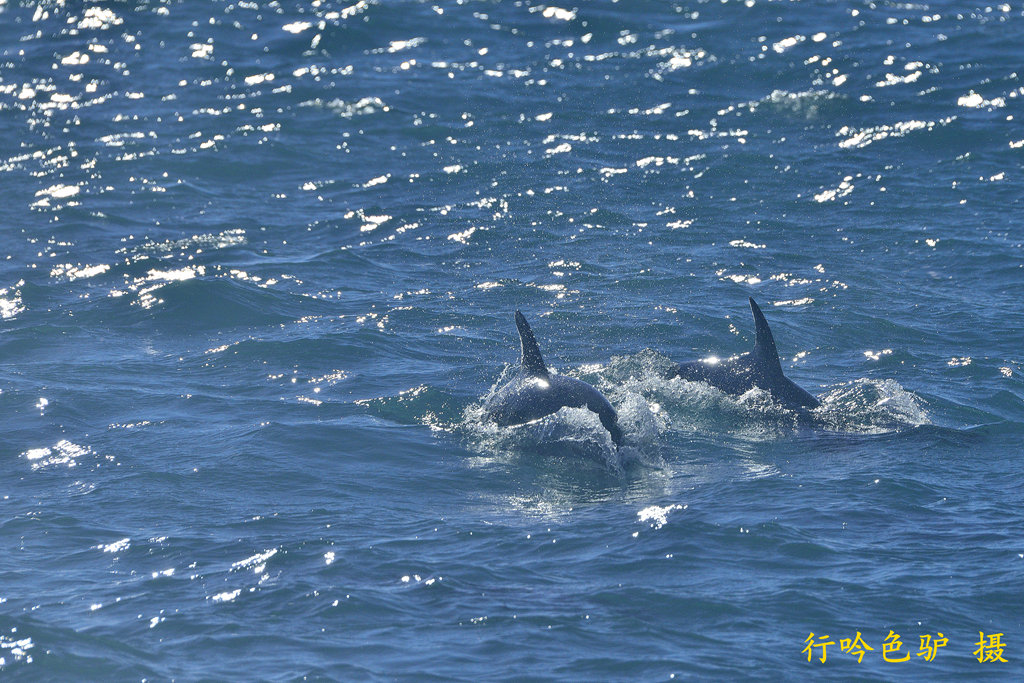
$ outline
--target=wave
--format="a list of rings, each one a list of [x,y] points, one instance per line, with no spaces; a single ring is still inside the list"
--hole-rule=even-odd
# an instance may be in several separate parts
[[[182,333],[239,328],[254,328],[280,325],[293,321],[295,309],[321,308],[313,299],[296,307],[297,295],[260,287],[228,277],[204,277],[202,270],[185,269],[152,273],[146,280],[132,285],[128,291],[112,292],[110,296],[95,301],[80,312],[83,320],[109,325],[132,327],[156,325]],[[136,307],[143,309],[148,314],[140,316]]]

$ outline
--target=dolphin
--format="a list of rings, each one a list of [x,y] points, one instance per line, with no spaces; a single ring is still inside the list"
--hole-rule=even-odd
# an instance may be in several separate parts
[[[790,410],[812,409],[821,405],[815,397],[784,376],[773,336],[764,316],[754,299],[748,298],[755,324],[756,337],[753,351],[720,361],[716,359],[702,360],[673,365],[667,372],[667,378],[680,377],[689,381],[700,381],[710,384],[726,393],[739,395],[755,387],[768,391],[775,400]]]
[[[521,367],[516,377],[496,391],[486,401],[484,407],[486,417],[501,426],[521,425],[555,413],[562,407],[587,408],[598,415],[602,424],[608,431],[616,447],[621,445],[623,434],[618,424],[617,413],[606,398],[594,387],[580,380],[561,375],[549,373],[531,329],[522,313],[517,310],[514,318],[520,335],[522,352]]]

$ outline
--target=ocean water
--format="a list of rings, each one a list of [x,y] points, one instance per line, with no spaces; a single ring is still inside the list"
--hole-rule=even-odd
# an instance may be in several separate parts
[[[1021,678],[1024,674],[1024,228],[1024,5],[1018,2],[577,2],[239,2],[0,0],[0,677],[12,680],[256,679],[545,680]],[[616,451],[594,414],[571,408],[526,427],[498,428],[481,421],[481,401],[517,368],[516,308],[529,318],[550,367],[598,385],[619,411],[627,442]],[[658,379],[667,362],[746,352],[754,342],[748,295],[766,310],[788,376],[823,400],[809,417],[785,411],[759,390],[735,398],[700,383]]]

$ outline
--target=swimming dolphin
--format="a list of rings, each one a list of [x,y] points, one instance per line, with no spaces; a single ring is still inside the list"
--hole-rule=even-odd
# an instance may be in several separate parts
[[[517,310],[514,318],[520,335],[522,351],[521,368],[516,377],[495,392],[485,403],[484,407],[487,417],[501,426],[521,425],[554,413],[563,407],[587,408],[598,415],[603,426],[608,430],[615,445],[620,446],[623,435],[617,420],[617,413],[605,397],[594,387],[580,380],[565,376],[549,374],[531,329],[522,313]]]
[[[755,301],[749,297],[749,302],[755,323],[756,337],[753,351],[721,361],[716,359],[696,361],[674,365],[667,373],[668,378],[679,377],[691,381],[703,381],[727,393],[739,395],[755,387],[768,391],[774,399],[785,407],[792,410],[816,408],[821,404],[816,398],[784,376],[773,336],[765,318]]]

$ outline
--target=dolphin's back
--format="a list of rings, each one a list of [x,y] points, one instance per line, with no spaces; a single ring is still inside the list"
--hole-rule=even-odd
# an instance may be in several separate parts
[[[677,364],[670,369],[669,377],[679,377],[688,381],[698,381],[707,383],[727,393],[736,394],[741,394],[757,386],[755,374],[755,369],[750,362],[750,354],[744,354],[738,357],[722,361],[708,361],[700,360]]]
[[[523,424],[557,412],[561,407],[586,408],[597,414],[617,446],[621,443],[622,433],[617,421],[617,413],[608,401],[597,389],[581,380],[549,373],[531,329],[521,312],[516,311],[515,319],[520,336],[522,353],[520,371],[514,379],[499,389],[485,402],[484,409],[489,418],[501,426]]]
[[[609,431],[616,446],[621,442],[622,433],[617,421],[617,413],[608,400],[595,388],[580,380],[560,375],[551,375],[546,382],[522,374],[496,391],[485,403],[484,410],[497,425],[504,426],[523,424],[556,413],[561,407],[586,408],[597,414],[602,424]]]
[[[694,361],[674,365],[668,372],[668,378],[678,377],[691,381],[701,381],[712,385],[724,392],[738,395],[757,387],[767,391],[780,403],[789,409],[815,408],[821,405],[817,399],[784,376],[773,336],[763,313],[751,297],[749,302],[755,325],[755,343],[753,351],[722,361]]]

